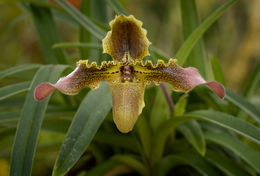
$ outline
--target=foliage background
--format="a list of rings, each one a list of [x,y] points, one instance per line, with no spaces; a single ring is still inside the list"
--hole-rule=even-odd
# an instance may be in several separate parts
[[[240,0],[223,14],[206,32],[203,36],[203,47],[208,61],[213,56],[219,61],[226,79],[226,86],[249,100],[255,108],[260,108],[260,90],[258,85],[251,95],[245,93],[250,87],[253,75],[259,74],[260,39],[260,1],[254,0],[249,2]],[[17,3],[0,2],[0,61],[1,59],[0,70],[24,64],[48,64],[40,45],[35,26],[30,13]],[[131,1],[124,0],[120,2],[126,11],[142,21],[148,32],[148,37],[152,44],[168,55],[175,56],[183,41],[180,1],[166,0],[157,1],[153,0]],[[63,97],[58,93],[54,93],[51,103],[48,107],[46,118],[52,122],[45,124],[40,132],[32,171],[33,175],[50,175],[61,145],[66,137],[65,133],[81,101],[88,89],[76,96],[64,98],[68,104],[63,102]],[[10,159],[15,133],[15,127],[19,118],[17,114],[21,111],[25,97],[27,92],[22,92],[9,99],[0,100],[0,132],[1,136],[0,157],[0,174],[7,174],[10,163]],[[101,132],[91,144],[79,163],[71,170],[69,175],[80,174],[84,175],[86,170],[102,163],[115,154],[137,154],[130,150],[116,146],[104,140],[107,136]],[[103,29],[108,29],[108,22],[115,17],[115,13],[105,0],[89,1],[91,5],[87,12],[90,18]],[[84,38],[80,34],[79,25],[71,19],[64,19],[54,12],[55,20],[61,42],[78,42]],[[102,54],[101,50],[85,48],[65,48],[69,64],[73,65],[77,60],[90,58],[97,61],[110,59],[108,55]],[[165,101],[159,98],[164,96],[159,93],[159,88],[149,88],[150,92],[158,95],[151,106],[146,100],[147,107],[142,114],[148,118],[149,114],[159,114],[169,110]],[[218,7],[227,1],[213,0],[207,1],[196,0],[197,9],[201,22]],[[0,87],[4,87],[19,82],[31,80],[37,69],[19,74],[19,73],[1,80]],[[252,124],[259,125],[242,111],[234,105],[230,105],[225,113],[240,117]],[[192,92],[187,107],[188,112],[196,109],[195,103],[200,99]],[[111,113],[109,113],[105,123],[101,127],[115,134],[119,134],[112,130]],[[259,144],[252,143],[245,138],[237,137],[252,148],[259,155]],[[180,169],[176,168],[175,173],[192,175],[190,165]],[[239,156],[225,150],[228,156],[239,164],[243,164]],[[209,101],[204,101],[201,110],[205,105],[209,109],[221,110],[214,107]],[[126,137],[141,138],[137,129]],[[182,94],[172,93],[172,98],[176,104]],[[59,130],[60,117],[66,125],[64,129]],[[122,166],[121,170],[131,170],[127,164]],[[212,126],[202,123],[203,131]],[[99,42],[93,36],[89,36],[91,42]],[[5,119],[7,112],[13,113],[9,119]],[[178,130],[177,139],[184,135]],[[250,170],[250,174],[255,174],[255,168]],[[179,141],[177,140],[175,152],[179,150],[177,146]],[[57,128],[56,133],[49,130]],[[206,78],[212,78],[209,73]],[[173,142],[168,139],[168,143]],[[170,151],[165,149],[166,153]]]

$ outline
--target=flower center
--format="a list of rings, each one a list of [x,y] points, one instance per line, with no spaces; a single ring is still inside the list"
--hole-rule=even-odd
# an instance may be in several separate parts
[[[133,70],[134,70],[132,66],[126,65],[124,67],[123,65],[120,69],[121,73],[121,81],[124,82],[126,81],[131,82],[133,81]]]

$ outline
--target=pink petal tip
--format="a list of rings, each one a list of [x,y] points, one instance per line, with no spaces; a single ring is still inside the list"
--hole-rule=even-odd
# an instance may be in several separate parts
[[[35,88],[34,96],[35,100],[40,101],[46,98],[47,97],[54,91],[55,87],[49,83],[42,83]]]
[[[209,88],[220,98],[223,99],[225,95],[225,91],[224,86],[223,87],[220,83],[213,81],[209,81],[211,82],[207,82],[206,85],[210,87]]]

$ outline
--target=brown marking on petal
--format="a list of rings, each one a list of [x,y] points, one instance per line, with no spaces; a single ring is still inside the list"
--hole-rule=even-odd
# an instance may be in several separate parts
[[[110,22],[111,29],[112,30],[107,33],[107,35],[103,40],[103,52],[108,54],[111,55],[114,60],[114,61],[123,62],[132,62],[135,60],[142,60],[145,56],[149,55],[148,46],[149,48],[150,43],[146,36],[147,32],[147,31],[142,28],[142,22],[136,19],[132,15],[128,16],[120,15],[121,16],[117,16],[114,20]]]
[[[97,66],[97,63],[91,63],[89,66],[88,61],[79,61],[75,70],[71,73],[65,77],[60,78],[55,84],[45,83],[39,86],[35,91],[35,98],[40,101],[41,100],[48,96],[55,88],[59,90],[61,92],[68,95],[74,95],[78,93],[81,89],[88,86],[89,87],[93,89],[95,89],[99,87],[99,85],[100,81],[117,82],[121,82],[121,73],[118,71],[121,65],[120,64],[116,64],[113,62],[102,62],[101,66]]]
[[[151,61],[147,61],[144,65],[140,62],[136,62],[134,66],[135,74],[135,79],[140,80],[147,83],[154,82],[155,84],[159,84],[161,82],[166,82],[170,83],[175,91],[187,92],[199,85],[204,84],[208,85],[216,95],[222,98],[225,96],[225,92],[224,87],[220,84],[216,82],[206,82],[202,76],[199,73],[197,69],[192,67],[184,68],[181,67],[177,65],[177,60],[175,59],[170,59],[168,63],[166,65],[162,60],[158,60],[157,64],[153,65]]]
[[[143,102],[144,96],[145,84],[143,83],[133,83],[128,82],[124,83],[109,83],[110,91],[111,89],[113,108],[113,118],[116,125],[119,131],[123,132],[121,133],[126,133],[132,130],[137,119],[140,114],[141,113],[144,106],[144,100]]]
[[[45,82],[43,83],[42,83],[35,88],[34,95],[35,100],[40,101],[49,96],[54,90],[55,89],[53,85]]]

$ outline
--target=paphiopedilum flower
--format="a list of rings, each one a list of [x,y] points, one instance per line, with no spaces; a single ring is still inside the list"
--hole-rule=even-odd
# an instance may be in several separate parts
[[[103,52],[112,56],[113,60],[114,61],[104,62],[98,67],[96,62],[88,63],[88,60],[82,60],[78,61],[76,69],[71,73],[65,77],[59,79],[55,84],[47,83],[43,83],[36,87],[35,92],[35,99],[39,101],[45,98],[56,89],[65,94],[70,95],[76,94],[83,88],[87,86],[93,89],[98,88],[100,81],[108,81],[112,95],[113,113],[113,118],[116,125],[120,131],[125,133],[131,131],[144,106],[144,92],[146,85],[152,82],[158,84],[162,82],[166,82],[170,83],[174,91],[188,92],[195,87],[202,84],[207,85],[218,97],[223,98],[225,95],[224,87],[220,84],[214,81],[206,82],[196,68],[191,67],[187,68],[183,68],[177,65],[177,59],[169,59],[168,64],[161,60],[158,60],[157,64],[153,65],[151,61],[144,62],[143,64],[142,59],[149,54],[148,48],[150,43],[146,36],[147,31],[142,28],[142,22],[136,19],[132,15],[128,16],[120,15],[110,22],[111,29],[103,40]]]

